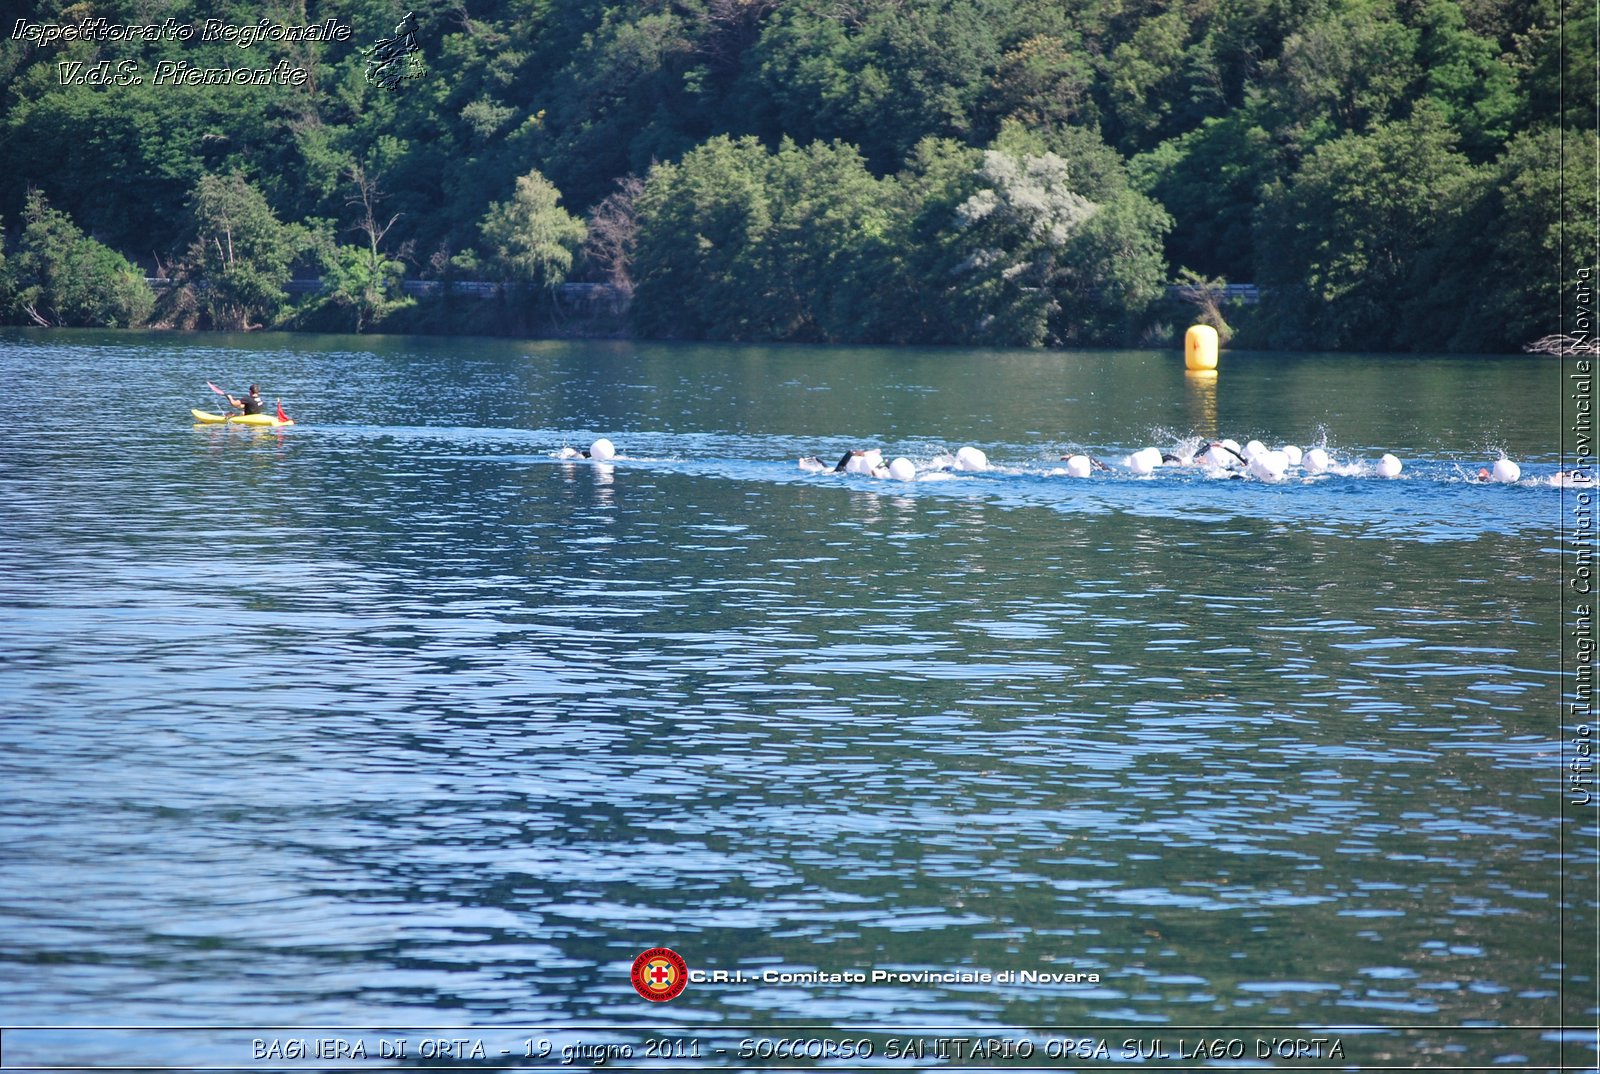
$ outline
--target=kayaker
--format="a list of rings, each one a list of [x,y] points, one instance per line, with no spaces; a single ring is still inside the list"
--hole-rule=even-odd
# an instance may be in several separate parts
[[[246,415],[262,414],[264,410],[264,404],[257,384],[252,384],[246,396],[243,400],[233,397],[230,393],[227,397],[231,406],[240,409]]]

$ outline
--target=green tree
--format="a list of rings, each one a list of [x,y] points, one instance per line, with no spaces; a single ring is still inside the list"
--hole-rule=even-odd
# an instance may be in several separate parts
[[[272,179],[274,195],[304,213],[314,206],[296,201],[305,187],[302,168],[266,88],[234,85],[219,93],[214,86],[163,86],[93,87],[56,84],[29,90],[10,103],[0,129],[1,152],[8,160],[0,166],[0,197],[21,202],[28,182],[48,180],[53,202],[89,232],[113,246],[148,256],[183,242],[185,198],[203,174],[243,169]],[[227,55],[228,64],[239,64],[239,56]]]
[[[977,173],[978,190],[957,208],[954,240],[965,255],[956,266],[952,302],[966,320],[959,341],[1018,346],[1069,342],[1086,343],[1124,340],[1133,335],[1143,314],[1161,294],[1166,271],[1160,242],[1171,220],[1159,206],[1131,190],[1108,185],[1105,199],[1095,203],[1078,191],[1067,162],[1053,153],[1019,156],[999,150],[986,151]]]
[[[482,223],[483,238],[491,251],[491,261],[503,279],[536,287],[553,288],[564,280],[572,265],[575,251],[583,244],[586,232],[584,222],[559,207],[560,192],[535,169],[517,179],[513,195],[509,200],[492,204]]]
[[[1441,105],[1449,122],[1460,133],[1462,149],[1475,161],[1487,160],[1503,148],[1521,104],[1513,70],[1499,58],[1497,43],[1472,32],[1457,0],[1431,0],[1423,11],[1418,58],[1425,72],[1426,93]]]
[[[367,247],[351,245],[334,245],[320,253],[319,258],[322,270],[325,302],[344,310],[353,321],[352,327],[357,334],[372,326],[396,310],[413,303],[401,295],[404,267],[402,263],[374,253]]]
[[[1374,309],[1410,311],[1405,326],[1361,328],[1348,338],[1389,339],[1393,346],[1435,331],[1449,315],[1443,279],[1463,280],[1452,265],[1524,263],[1506,236],[1515,223],[1530,251],[1548,224],[1528,190],[1547,192],[1569,162],[1544,155],[1548,129],[1574,138],[1593,127],[1596,10],[1587,0],[435,0],[417,7],[428,74],[395,93],[373,88],[361,52],[399,14],[385,0],[323,0],[319,16],[357,27],[354,39],[320,44],[0,40],[0,212],[12,220],[15,244],[31,185],[48,188],[54,208],[87,234],[142,258],[177,250],[180,285],[162,298],[170,322],[219,326],[283,323],[282,258],[197,249],[194,191],[206,176],[247,176],[281,227],[349,225],[348,170],[358,162],[385,187],[383,243],[329,232],[318,247],[332,290],[321,322],[368,327],[398,300],[399,262],[439,274],[478,272],[476,255],[502,249],[484,230],[493,209],[504,216],[532,169],[562,192],[561,206],[605,232],[590,246],[584,272],[627,280],[630,234],[648,229],[641,300],[661,315],[659,331],[747,338],[956,340],[974,338],[967,302],[993,299],[1046,340],[1105,338],[1130,330],[1154,259],[1144,241],[1173,213],[1166,256],[1173,263],[1245,280],[1279,273],[1274,295],[1333,293],[1352,312],[1369,297]],[[968,260],[978,234],[956,210],[986,187],[979,177],[982,150],[1065,161],[1071,191],[1099,207],[1073,239],[1047,252],[1053,289],[985,292]],[[1338,150],[1350,166],[1396,166],[1393,183],[1325,173],[1329,158],[1310,164],[1317,147],[1411,123],[1413,107],[1427,100],[1477,180],[1432,192],[1457,199],[1413,212],[1439,229],[1427,238],[1386,237],[1379,227],[1348,243],[1317,215],[1355,189],[1398,200],[1420,164],[1361,153],[1353,142]],[[280,58],[311,75],[305,87],[151,85],[156,60],[184,61],[194,67],[270,65]],[[148,0],[23,1],[18,14],[56,22],[81,7],[114,23],[148,23]],[[653,203],[648,223],[615,198],[616,181],[662,163],[657,189],[682,183],[687,209]],[[144,86],[63,85],[58,63],[137,60]],[[481,262],[509,275],[566,273],[559,238],[543,261],[515,241]],[[1498,284],[1473,288],[1484,306],[1521,325],[1531,292],[1497,274]],[[1285,230],[1290,200],[1313,214],[1297,221],[1327,243],[1322,252]],[[282,22],[310,21],[304,0],[270,0]],[[1397,284],[1385,251],[1406,249],[1404,295],[1383,290]],[[1266,255],[1300,247],[1307,282]],[[197,18],[195,0],[161,0],[162,17]],[[755,135],[759,151],[712,149],[714,139]],[[1005,259],[1039,268],[1023,247],[993,246]],[[721,177],[700,173],[714,158],[733,169]],[[468,314],[441,302],[437,324]],[[1351,265],[1374,265],[1369,287]],[[813,166],[836,192],[800,173]],[[650,306],[659,296],[679,292],[679,303]]]
[[[680,12],[639,7],[609,8],[573,55],[551,90],[553,125],[550,150],[542,155],[550,173],[563,189],[583,191],[579,206],[595,203],[618,176],[644,173],[654,159],[674,159],[692,147],[703,133],[696,121],[704,105],[690,90],[696,68],[693,21]]]
[[[1033,35],[1005,52],[1000,58],[985,90],[982,107],[993,123],[990,134],[998,133],[1000,124],[1008,119],[1038,130],[1056,130],[1095,120],[1099,114],[1091,95],[1094,73],[1090,58],[1080,42],[1069,43],[1056,35]]]
[[[949,342],[964,338],[969,320],[950,297],[957,278],[955,269],[966,257],[957,223],[959,207],[978,191],[983,152],[952,140],[928,137],[916,146],[902,171],[884,182],[883,190],[888,217],[886,235],[874,267],[874,316],[862,335],[865,340],[899,343]]]
[[[758,276],[765,299],[764,336],[775,339],[840,343],[870,336],[876,316],[876,261],[887,225],[880,180],[872,178],[856,148],[831,142],[799,147],[786,140],[769,159],[768,186],[772,193],[773,217],[771,230],[762,237]]]
[[[0,218],[0,319],[7,318],[14,309],[14,265],[7,260],[5,249],[5,235],[3,218]]]
[[[1114,149],[1104,143],[1095,131],[1079,127],[1066,127],[1053,130],[1030,127],[1014,121],[1007,121],[987,148],[1000,151],[1018,157],[1052,154],[1065,162],[1075,190],[1092,201],[1103,201],[1130,187],[1127,163]]]
[[[745,339],[755,334],[747,282],[754,250],[772,224],[766,181],[765,152],[756,139],[717,137],[687,154],[679,164],[663,163],[651,169],[637,203],[638,219],[636,287],[632,313],[636,329],[647,336],[670,338]]]
[[[756,99],[757,130],[771,143],[786,135],[801,143],[836,140],[856,145],[877,175],[895,170],[918,141],[927,136],[969,139],[979,134],[981,101],[988,90],[1001,52],[995,28],[997,4],[976,0],[907,0],[891,4],[840,5],[827,0],[803,0],[770,21],[752,52],[744,92]]]
[[[1583,269],[1593,272],[1595,251],[1600,248],[1600,212],[1595,177],[1600,174],[1600,138],[1594,130],[1560,132],[1548,127],[1519,134],[1495,166],[1494,195],[1488,213],[1495,225],[1477,233],[1492,238],[1492,249],[1485,268],[1487,278],[1496,281],[1484,316],[1501,327],[1502,339],[1509,350],[1564,328],[1555,322],[1565,289],[1567,309],[1572,309],[1571,290]]]
[[[1546,335],[1563,331],[1558,318],[1564,292],[1585,268],[1592,269],[1594,252],[1600,245],[1596,222],[1600,217],[1594,178],[1600,165],[1600,140],[1593,131],[1576,132],[1547,127],[1518,135],[1488,170],[1480,194],[1447,234],[1441,234],[1421,272],[1434,281],[1405,322],[1410,331],[1402,342],[1421,348],[1477,352],[1511,352]]]
[[[1262,191],[1280,177],[1281,159],[1270,133],[1254,122],[1248,110],[1237,110],[1225,116],[1206,120],[1198,127],[1134,159],[1131,165],[1136,189],[1160,203],[1177,221],[1168,239],[1167,256],[1172,263],[1192,266],[1204,273],[1248,281],[1255,278],[1254,216]]]
[[[1591,73],[1600,68],[1597,44],[1600,40],[1600,10],[1586,0],[1532,0],[1537,13],[1526,28],[1515,36],[1514,65],[1518,68],[1527,97],[1522,122],[1527,126],[1553,123],[1575,130],[1593,129],[1600,106],[1600,87]]]
[[[869,334],[875,316],[870,265],[888,223],[880,183],[869,175],[859,154],[852,147],[818,143],[803,148],[786,141],[772,154],[755,139],[718,137],[688,154],[680,164],[660,164],[651,172],[638,199],[637,283],[633,313],[638,329],[651,336],[833,342]]]
[[[955,293],[967,317],[970,341],[997,345],[1038,346],[1049,338],[1050,321],[1058,309],[1056,294],[1062,252],[1072,234],[1100,208],[1071,188],[1066,162],[1053,154],[1021,157],[990,149],[978,171],[980,189],[957,208],[957,224],[967,257],[955,268],[959,281]]]
[[[1392,0],[1346,0],[1329,14],[1296,30],[1285,40],[1280,57],[1266,66],[1265,76],[1276,113],[1275,124],[1306,146],[1318,144],[1342,133],[1361,130],[1402,115],[1420,75],[1416,62],[1418,33],[1397,18]]]
[[[360,246],[335,245],[324,241],[320,254],[324,277],[325,303],[340,307],[353,314],[355,331],[359,333],[396,310],[414,304],[402,292],[404,265],[385,251],[385,238],[400,219],[399,213],[384,217],[378,207],[385,197],[377,180],[364,165],[350,165],[346,171],[349,193],[346,203],[356,210],[355,230],[365,237],[366,242]]]
[[[1144,143],[1148,135],[1164,125],[1175,103],[1182,99],[1179,87],[1189,20],[1182,7],[1175,6],[1165,12],[1141,21],[1131,40],[1117,46],[1106,66],[1113,116],[1122,136],[1116,143],[1131,150]]]
[[[1063,270],[1058,281],[1058,313],[1050,335],[1055,342],[1094,344],[1128,343],[1139,339],[1147,312],[1163,296],[1167,274],[1162,242],[1173,221],[1160,205],[1130,190],[1113,195],[1069,240],[1062,257]]]
[[[65,213],[50,208],[41,191],[30,190],[24,213],[24,224],[10,278],[13,289],[12,309],[28,323],[57,326],[128,327],[144,323],[153,308],[154,296],[138,268],[113,250],[85,236]]]
[[[1258,237],[1259,280],[1274,345],[1320,349],[1396,349],[1419,333],[1405,323],[1431,284],[1427,270],[1440,237],[1454,232],[1455,224],[1481,191],[1482,175],[1455,147],[1456,137],[1436,104],[1424,99],[1405,122],[1379,124],[1368,134],[1349,133],[1312,151],[1288,182],[1268,190]]]
[[[190,241],[175,270],[179,286],[170,292],[167,304],[170,318],[224,330],[251,330],[279,320],[288,308],[286,288],[295,261],[313,247],[307,228],[281,222],[260,191],[238,171],[225,176],[207,174],[198,181],[189,200]]]

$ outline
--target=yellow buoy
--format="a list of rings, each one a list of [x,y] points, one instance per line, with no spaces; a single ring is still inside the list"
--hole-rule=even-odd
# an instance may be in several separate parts
[[[1215,329],[1207,325],[1192,325],[1187,331],[1185,338],[1185,358],[1186,368],[1191,371],[1216,370],[1218,363],[1218,335]]]

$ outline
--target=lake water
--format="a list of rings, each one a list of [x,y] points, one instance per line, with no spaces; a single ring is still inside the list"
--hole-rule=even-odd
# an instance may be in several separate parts
[[[721,347],[266,335],[210,336],[7,331],[0,344],[0,1022],[7,1064],[250,1066],[255,1041],[407,1039],[416,1065],[428,1034],[483,1044],[489,1066],[533,1056],[626,1069],[665,1031],[681,1043],[670,1068],[782,1065],[740,1041],[872,1039],[875,1053],[834,1067],[962,1065],[891,1057],[938,1036],[1029,1041],[1033,1068],[1096,1067],[1194,1069],[1200,1040],[1287,1066],[1276,1039],[1338,1038],[1340,1067],[1586,1069],[1596,1059],[1595,1004],[1593,964],[1569,960],[1596,912],[1567,875],[1592,869],[1593,811],[1563,807],[1560,638],[1559,363],[1537,359],[1226,354],[1216,380],[1187,377],[1177,352],[1021,352]],[[1273,484],[1172,467],[1144,478],[1113,465],[1131,451],[1193,436],[1327,445],[1342,472]],[[801,473],[796,458],[873,445],[922,465],[967,443],[983,448],[994,469],[893,480]],[[746,981],[696,982],[672,1002],[647,1003],[629,983],[634,956],[657,945]],[[254,379],[299,422],[283,431],[192,425],[189,408],[216,409],[208,379],[237,392]],[[623,454],[610,466],[552,457],[602,435]],[[1081,449],[1114,464],[1087,481],[1061,475],[1061,456]],[[1523,466],[1514,486],[1471,480],[1503,452]],[[1405,462],[1395,481],[1371,472],[1384,451]]]

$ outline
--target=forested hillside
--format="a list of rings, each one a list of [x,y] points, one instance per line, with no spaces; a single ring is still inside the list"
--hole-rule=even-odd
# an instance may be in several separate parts
[[[409,9],[388,0],[85,0],[75,3],[23,1],[0,31],[0,308],[12,323],[529,331],[557,282],[611,282],[630,295],[632,331],[657,338],[1064,345],[1171,340],[1175,313],[1164,293],[1172,281],[1250,281],[1264,289],[1259,307],[1223,310],[1251,346],[1506,352],[1554,329],[1559,294],[1595,256],[1595,4],[1585,0],[417,0],[414,74],[389,90],[368,79],[368,52]],[[348,40],[128,39],[48,40],[38,27],[80,27],[99,17],[111,25],[348,26]],[[517,285],[509,302],[405,298],[400,279],[494,279]],[[300,84],[189,84],[181,66],[305,72]],[[324,279],[320,295],[290,295],[294,272]],[[118,85],[72,84],[96,69]],[[171,281],[152,294],[143,275]]]

